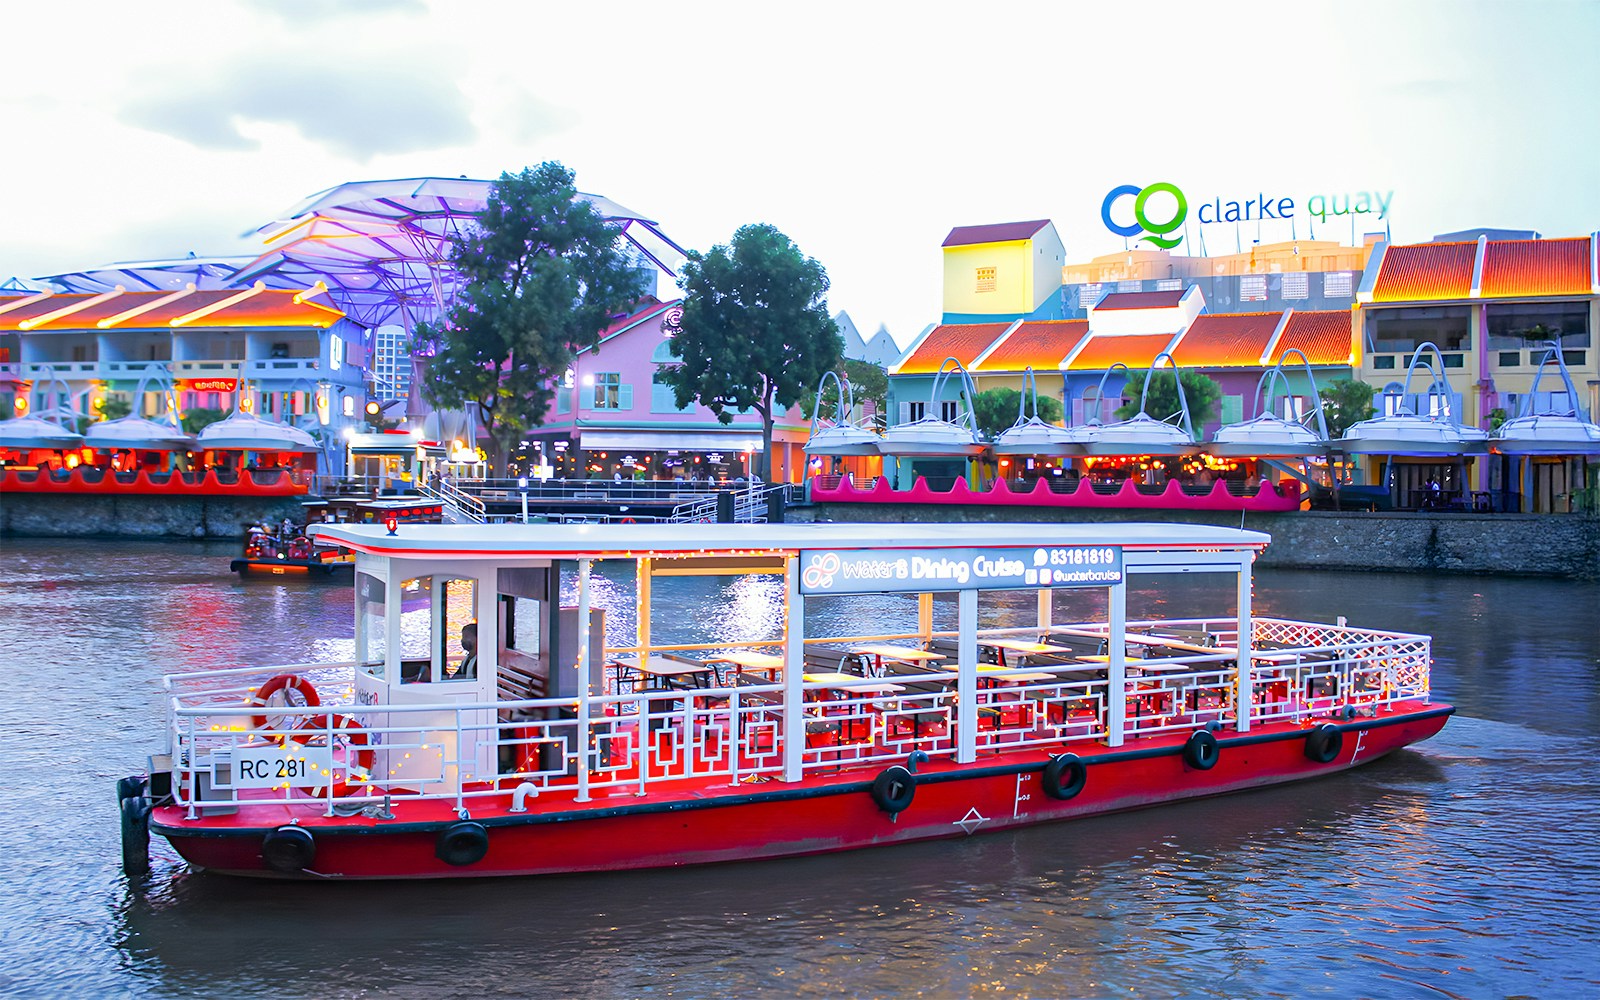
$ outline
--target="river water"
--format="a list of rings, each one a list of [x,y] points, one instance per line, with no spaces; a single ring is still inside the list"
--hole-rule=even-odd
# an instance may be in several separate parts
[[[0,552],[0,648],[6,649],[0,768],[10,790],[0,835],[0,994],[17,996],[288,997],[1022,995],[1104,997],[1600,996],[1600,585],[1557,581],[1264,571],[1255,576],[1256,612],[1434,634],[1434,696],[1459,708],[1440,737],[1362,768],[1297,786],[971,839],[776,862],[600,876],[378,884],[283,884],[192,873],[156,838],[151,876],[131,882],[120,873],[114,780],[139,771],[159,740],[162,672],[347,656],[351,638],[349,587],[280,578],[237,582],[226,572],[232,545],[6,539]],[[1164,594],[1136,589],[1134,613],[1190,614],[1193,583]],[[709,593],[679,592],[686,621]],[[764,594],[742,595],[759,619]]]

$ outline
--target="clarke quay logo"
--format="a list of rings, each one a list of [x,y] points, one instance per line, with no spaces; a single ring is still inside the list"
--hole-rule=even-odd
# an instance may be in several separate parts
[[[1170,182],[1157,182],[1141,188],[1130,184],[1119,185],[1108,192],[1102,203],[1102,220],[1109,231],[1124,237],[1132,237],[1170,251],[1183,241],[1183,235],[1170,236],[1183,225],[1188,217],[1189,201],[1183,191]],[[1290,197],[1274,197],[1259,191],[1255,197],[1241,200],[1225,200],[1220,197],[1200,204],[1196,219],[1201,225],[1228,222],[1292,220],[1296,217],[1296,201]],[[1330,216],[1375,214],[1378,219],[1387,218],[1394,191],[1363,191],[1338,194],[1314,194],[1305,200],[1305,213],[1325,223]],[[1133,225],[1119,223],[1113,216],[1119,209],[1118,202],[1129,197],[1133,199],[1132,209]]]

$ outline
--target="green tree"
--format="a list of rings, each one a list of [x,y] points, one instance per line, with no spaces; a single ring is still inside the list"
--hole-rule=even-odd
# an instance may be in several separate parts
[[[125,397],[119,395],[105,397],[95,404],[94,408],[99,418],[103,420],[113,420],[128,416],[132,411],[132,403]]]
[[[200,430],[224,418],[226,414],[220,409],[195,407],[186,411],[181,420],[183,430],[190,434],[198,434]]]
[[[1015,424],[1021,393],[1017,390],[1009,388],[996,388],[978,392],[973,400],[973,413],[980,432],[992,439]],[[1060,401],[1052,396],[1042,394],[1037,396],[1037,411],[1036,415],[1046,423],[1057,423],[1062,419],[1063,409]]]
[[[1145,404],[1145,412],[1156,419],[1163,420],[1182,412],[1176,382],[1171,369],[1150,373],[1137,371],[1130,374],[1122,394],[1129,401],[1115,411],[1115,416],[1122,420],[1129,419],[1140,411],[1140,401],[1146,377],[1150,378],[1149,392]],[[1220,385],[1215,380],[1197,371],[1183,370],[1181,376],[1184,394],[1196,435],[1206,422],[1216,418],[1223,393]]]
[[[808,392],[814,397],[821,375],[839,364],[844,343],[827,309],[826,294],[830,286],[825,269],[814,259],[804,256],[788,237],[771,225],[755,224],[739,228],[729,246],[718,245],[706,254],[691,253],[678,282],[685,293],[682,327],[673,342],[678,363],[661,368],[660,379],[673,388],[678,407],[697,401],[712,410],[723,424],[731,423],[734,410],[753,409],[761,416],[763,428],[762,478],[770,478],[774,408],[798,405]]]
[[[1374,389],[1370,384],[1360,381],[1341,378],[1319,388],[1318,394],[1323,403],[1324,415],[1330,438],[1342,438],[1350,426],[1372,416],[1374,409],[1373,403]]]
[[[448,408],[475,407],[491,440],[493,468],[503,470],[508,450],[529,428],[543,424],[556,388],[578,349],[593,345],[614,314],[640,299],[645,281],[618,247],[618,231],[587,202],[577,199],[573,172],[556,162],[547,162],[517,174],[501,173],[475,228],[455,238],[451,256],[463,286],[442,323],[419,323],[415,335],[422,350],[434,352],[423,391],[433,406]]]
[[[880,415],[885,412],[887,404],[887,373],[883,367],[868,362],[844,358],[835,371],[850,387],[852,399],[856,406],[864,409],[868,408]],[[830,381],[822,396],[824,418],[831,418],[835,411],[838,399],[838,389]],[[805,416],[811,419],[816,402],[816,393],[812,392],[802,396],[799,404]]]

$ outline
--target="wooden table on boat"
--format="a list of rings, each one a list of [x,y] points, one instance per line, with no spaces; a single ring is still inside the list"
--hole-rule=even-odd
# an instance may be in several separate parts
[[[640,676],[668,680],[687,678],[692,682],[697,674],[701,683],[709,679],[705,676],[712,673],[711,668],[704,664],[681,660],[655,654],[643,659],[636,655],[618,656],[611,661],[618,668],[617,681],[619,685],[625,681],[638,679],[625,677],[622,671],[629,670]]]
[[[707,663],[726,662],[734,664],[738,673],[749,671],[764,673],[771,677],[781,670],[785,663],[784,657],[775,654],[763,653],[756,651],[735,651],[709,658]]]
[[[851,652],[874,657],[873,670],[880,675],[884,672],[884,660],[898,661],[916,664],[943,660],[945,655],[918,648],[884,643],[851,646]]]

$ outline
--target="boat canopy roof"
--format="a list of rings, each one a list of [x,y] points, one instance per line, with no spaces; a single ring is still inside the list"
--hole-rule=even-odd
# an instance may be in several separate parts
[[[562,559],[783,553],[811,549],[964,549],[990,547],[1107,546],[1158,551],[1263,549],[1271,540],[1267,533],[1208,525],[1137,523],[1115,524],[1050,523],[782,524],[596,524],[402,525],[390,536],[382,525],[320,524],[310,528],[317,537],[337,542],[359,552],[400,558]]]

